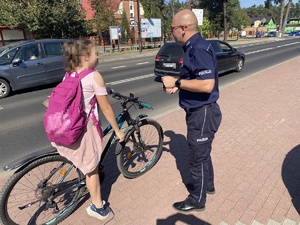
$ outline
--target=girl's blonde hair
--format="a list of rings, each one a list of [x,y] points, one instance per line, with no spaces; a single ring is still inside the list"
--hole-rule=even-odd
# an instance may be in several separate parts
[[[90,55],[92,47],[96,45],[95,44],[92,40],[86,39],[81,39],[73,41],[67,42],[66,42],[63,47],[64,61],[65,70],[68,72],[73,72],[74,70],[82,65],[81,58],[81,56],[86,55]]]

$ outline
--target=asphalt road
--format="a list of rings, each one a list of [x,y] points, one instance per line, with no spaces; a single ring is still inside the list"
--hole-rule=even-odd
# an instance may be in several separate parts
[[[0,177],[4,176],[2,168],[10,161],[17,158],[32,152],[49,147],[50,144],[45,135],[43,127],[43,122],[44,108],[41,103],[49,96],[55,84],[37,88],[33,88],[17,92],[7,98],[0,100],[0,122],[1,126],[0,135]],[[133,93],[142,100],[152,105],[154,110],[142,109],[144,110],[132,109],[131,111],[134,116],[142,113],[154,118],[178,108],[178,99],[177,94],[171,96],[164,93],[161,88],[161,84],[154,81],[155,77],[153,73],[154,65],[154,55],[150,56],[145,56],[141,55],[137,58],[129,58],[121,60],[114,60],[99,64],[97,68],[103,76],[107,86],[111,87],[122,94],[126,94]],[[241,79],[245,79],[255,73],[262,70],[300,55],[300,38],[296,38],[287,38],[279,41],[270,39],[265,42],[261,42],[254,44],[233,45],[246,54],[246,60],[244,68],[240,73],[233,72],[220,75],[220,88],[221,90],[227,87],[231,84]],[[114,109],[115,113],[120,112],[121,108],[119,102],[109,97],[110,101]],[[102,119],[103,126],[106,126],[106,121]]]

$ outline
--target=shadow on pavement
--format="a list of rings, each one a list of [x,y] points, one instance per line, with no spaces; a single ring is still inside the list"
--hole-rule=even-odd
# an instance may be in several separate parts
[[[164,147],[164,151],[170,152],[174,157],[176,161],[176,165],[178,170],[179,171],[182,178],[182,180],[185,185],[193,180],[190,174],[189,167],[189,149],[187,143],[186,137],[184,135],[180,134],[174,133],[174,131],[168,130],[164,132],[165,136],[170,138],[170,142],[164,142],[164,146],[169,144],[169,149],[165,148]]]
[[[106,202],[107,200],[108,202],[111,191],[111,189],[113,185],[116,181],[121,173],[120,172],[117,166],[116,157],[114,149],[115,149],[115,144],[109,148],[111,149],[110,151],[106,157],[103,164],[104,168],[105,179],[101,183],[101,193],[102,197]]]
[[[172,215],[168,217],[165,219],[157,219],[157,225],[174,225],[178,223],[178,222],[181,224],[200,225],[210,225],[210,223],[208,223],[198,218],[193,215],[189,215],[178,213],[173,215]]]
[[[118,178],[120,174],[120,172],[118,169],[116,161],[116,156],[114,152],[115,151],[110,151],[106,157],[106,158],[103,165],[104,165],[104,175],[105,173],[104,179],[101,183],[101,195],[102,199],[106,201],[109,204],[108,200],[110,195],[113,184],[115,183]],[[80,208],[87,201],[90,199],[90,195],[88,190],[86,189],[84,193],[80,199],[78,199],[79,202],[75,209],[74,209],[70,215],[71,215],[76,212],[76,210]],[[114,149],[115,145],[113,145],[111,149]]]
[[[283,162],[281,174],[282,175],[282,179],[291,197],[292,202],[294,206],[298,213],[299,215],[300,213],[300,166],[299,168],[300,162],[300,145],[298,145],[292,149],[286,156]]]

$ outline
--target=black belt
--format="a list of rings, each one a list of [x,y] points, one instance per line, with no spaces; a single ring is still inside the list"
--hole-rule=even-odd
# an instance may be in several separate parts
[[[187,112],[194,112],[207,108],[211,107],[212,103],[208,104],[207,104],[200,107],[194,108],[188,108],[184,110]]]

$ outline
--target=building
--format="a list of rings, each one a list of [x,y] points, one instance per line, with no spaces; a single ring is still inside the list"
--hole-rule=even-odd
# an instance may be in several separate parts
[[[137,30],[138,24],[138,15],[137,0],[111,0],[112,4],[114,7],[114,12],[115,18],[118,24],[121,24],[121,20],[123,12],[123,10],[126,12],[127,18],[129,22],[131,31],[131,37],[134,38],[135,34],[138,35],[138,28]],[[94,15],[95,12],[92,10],[90,5],[89,0],[81,0],[81,4],[87,12],[85,20],[89,20],[93,19]],[[144,18],[144,11],[141,3],[139,3],[139,8],[140,18]]]
[[[255,36],[260,32],[264,33],[264,34],[271,31],[275,31],[277,30],[277,26],[274,20],[271,16],[267,16],[265,17],[256,17],[250,18],[250,22],[249,20],[251,26],[244,29],[246,30],[247,36],[249,35],[251,36]]]
[[[300,31],[300,17],[296,18],[292,18],[287,21],[285,28],[285,32],[289,32]]]

